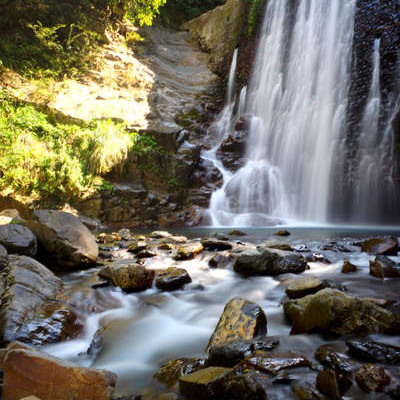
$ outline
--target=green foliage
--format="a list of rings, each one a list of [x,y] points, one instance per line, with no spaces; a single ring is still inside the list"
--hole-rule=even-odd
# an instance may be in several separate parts
[[[64,198],[80,196],[93,191],[98,181],[97,175],[104,175],[112,169],[122,165],[127,156],[129,149],[134,147],[136,152],[142,150],[144,145],[136,146],[135,142],[137,137],[136,133],[128,133],[122,124],[116,124],[110,120],[104,121],[94,121],[86,126],[70,125],[51,122],[45,114],[37,110],[31,105],[19,104],[10,99],[4,92],[0,90],[0,191],[28,196],[46,196],[53,195]],[[103,181],[103,188],[107,188]]]
[[[249,36],[253,34],[254,32],[262,12],[265,0],[251,0],[252,2],[251,8],[249,13],[248,22],[248,32]]]
[[[224,4],[225,0],[168,0],[167,4],[160,10],[160,14],[163,21],[168,24],[172,24],[178,26],[185,22],[194,18],[216,7],[216,6]]]
[[[141,26],[146,25],[151,25],[155,16],[159,13],[160,7],[164,5],[167,0],[126,0],[125,3],[126,17],[133,22],[137,23]]]

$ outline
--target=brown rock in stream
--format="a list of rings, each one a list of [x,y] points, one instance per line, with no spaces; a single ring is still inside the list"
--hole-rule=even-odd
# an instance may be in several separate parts
[[[19,348],[12,345],[8,349],[4,362],[4,373],[3,400],[19,400],[27,396],[33,395],[42,399],[61,400],[109,400],[112,396],[116,382],[117,376],[111,372],[91,369],[78,366],[51,356],[33,349],[23,348]]]
[[[397,255],[398,249],[398,239],[392,236],[391,237],[375,238],[369,239],[361,243],[361,251],[366,252],[370,254],[381,255]]]
[[[351,261],[345,260],[343,264],[341,269],[341,273],[349,273],[358,271],[358,267],[350,262]]]
[[[233,370],[229,368],[217,367],[210,367],[203,369],[187,375],[179,379],[179,389],[181,394],[190,399],[197,400],[217,400],[223,395],[227,387],[229,377],[232,375]]]
[[[378,255],[374,261],[370,261],[370,275],[374,276],[380,279],[389,278],[400,277],[400,269],[395,262],[386,256],[382,255]]]
[[[294,299],[303,297],[307,295],[315,293],[323,289],[326,285],[319,279],[315,277],[309,276],[305,276],[307,277],[302,277],[289,284],[286,290],[286,293],[290,298]]]
[[[361,389],[367,392],[382,392],[386,386],[390,384],[391,378],[383,367],[380,367],[370,364],[362,366],[355,371],[355,377],[357,382]]]
[[[266,334],[267,330],[267,319],[262,309],[255,303],[239,298],[234,298],[227,303],[216,327],[211,337],[207,346],[206,351],[212,346],[215,346],[241,339],[248,340],[254,339],[256,337]]]
[[[178,247],[177,252],[174,257],[175,260],[190,260],[194,258],[200,253],[203,251],[203,247],[201,243],[192,243]]]
[[[170,267],[166,270],[158,273],[156,277],[155,284],[158,289],[167,291],[170,290],[176,290],[180,288],[184,285],[191,282],[192,280],[189,275],[185,269],[181,268]]]

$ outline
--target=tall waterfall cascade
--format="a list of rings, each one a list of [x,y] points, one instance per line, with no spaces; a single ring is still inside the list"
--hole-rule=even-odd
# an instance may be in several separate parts
[[[235,98],[234,79],[238,53],[235,52],[230,73],[227,99],[225,107],[211,128],[216,146],[202,155],[213,162],[222,172],[224,180],[223,186],[212,194],[209,211],[213,226],[250,226],[292,222],[329,223],[332,219],[332,193],[345,185],[350,186],[351,196],[342,201],[349,203],[351,217],[354,221],[367,220],[379,201],[379,196],[372,194],[379,186],[386,192],[391,183],[383,183],[389,176],[386,150],[391,147],[390,120],[383,136],[378,139],[378,123],[380,118],[379,55],[379,40],[375,41],[371,54],[372,72],[370,91],[361,124],[355,163],[351,177],[343,177],[337,183],[337,175],[344,163],[347,128],[347,112],[351,79],[352,53],[356,0],[298,0],[293,14],[293,2],[288,0],[269,0],[248,90],[243,89],[239,99]],[[215,155],[220,143],[233,132],[235,124],[239,119],[246,121],[248,128],[244,166],[235,172],[227,171]]]

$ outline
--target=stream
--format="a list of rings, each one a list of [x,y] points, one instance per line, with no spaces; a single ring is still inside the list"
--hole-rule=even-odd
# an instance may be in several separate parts
[[[110,370],[118,374],[117,395],[142,395],[144,399],[159,398],[160,394],[172,392],[152,377],[162,364],[171,359],[183,357],[206,357],[205,348],[226,303],[232,298],[238,296],[256,303],[262,307],[268,319],[268,336],[278,336],[280,340],[279,350],[288,349],[302,353],[316,363],[313,354],[319,345],[334,341],[343,352],[345,338],[327,338],[319,334],[290,335],[291,327],[284,317],[281,301],[285,294],[286,283],[297,276],[286,274],[275,277],[258,277],[244,278],[233,272],[232,265],[228,264],[225,268],[209,268],[208,261],[215,253],[206,250],[191,261],[174,261],[171,257],[171,252],[158,250],[160,239],[147,239],[150,247],[157,251],[157,256],[146,260],[146,268],[161,269],[174,265],[187,269],[193,281],[182,289],[171,292],[162,292],[154,287],[143,292],[128,294],[113,286],[94,288],[90,286],[98,281],[98,268],[67,274],[62,277],[67,288],[66,295],[69,303],[79,314],[84,324],[84,330],[80,337],[72,340],[45,346],[45,350],[56,356],[72,361],[84,366]],[[374,257],[360,251],[360,247],[353,244],[368,237],[400,234],[396,229],[323,227],[291,227],[291,236],[278,240],[286,242],[299,251],[307,250],[302,254],[321,253],[330,260],[329,264],[314,262],[309,263],[310,269],[302,274],[316,276],[343,285],[349,293],[361,297],[370,297],[396,300],[391,310],[400,312],[399,280],[394,278],[381,280],[369,275],[369,263]],[[246,236],[229,238],[243,248],[252,247],[267,240],[278,239],[272,234],[277,228],[245,228]],[[294,399],[290,385],[272,384],[269,393],[272,399]],[[179,235],[185,235],[192,241],[212,234],[216,228],[179,229]],[[382,394],[365,394],[354,384],[346,394],[346,399],[384,399],[389,397]],[[315,379],[315,372],[305,368],[298,368],[290,371],[291,379],[305,381]],[[134,256],[122,248],[112,247],[112,253],[119,263],[130,263]],[[345,258],[359,267],[359,271],[343,275],[340,270]],[[399,345],[399,338],[374,333],[370,339]],[[227,235],[230,230],[218,228],[218,233]],[[96,343],[87,354],[92,340],[97,337]],[[399,376],[399,370],[392,366],[392,374]],[[400,257],[390,257],[395,261],[400,261]]]

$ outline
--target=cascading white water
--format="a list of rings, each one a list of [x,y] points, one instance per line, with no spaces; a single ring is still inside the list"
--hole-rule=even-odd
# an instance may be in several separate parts
[[[294,21],[289,16],[294,3],[287,0],[269,0],[267,7],[263,33],[259,45],[247,100],[246,112],[249,123],[249,136],[247,146],[247,164],[234,174],[224,174],[227,180],[222,188],[212,195],[210,213],[214,225],[261,225],[277,218],[325,222],[327,218],[331,170],[334,162],[333,151],[344,132],[346,124],[346,113],[350,80],[350,73],[355,7],[356,0],[298,0]]]

